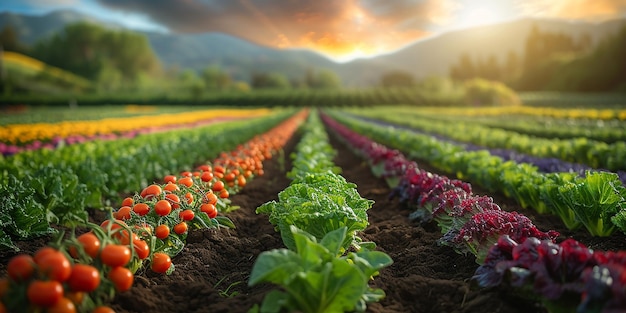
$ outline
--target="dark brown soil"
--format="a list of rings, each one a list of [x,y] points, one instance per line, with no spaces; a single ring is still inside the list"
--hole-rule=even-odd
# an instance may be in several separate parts
[[[450,248],[436,245],[441,233],[435,224],[421,225],[408,221],[409,210],[397,201],[387,199],[390,191],[384,181],[373,177],[366,163],[333,138],[331,142],[339,153],[335,161],[343,170],[342,175],[349,181],[357,184],[360,195],[376,202],[368,212],[370,225],[361,236],[364,240],[376,242],[379,250],[386,252],[394,260],[394,264],[382,270],[371,284],[386,291],[386,298],[369,306],[367,312],[421,312],[509,313],[545,312],[542,308],[529,299],[519,298],[513,290],[488,290],[475,288],[469,280],[478,266],[471,255],[459,255]],[[254,210],[265,202],[277,199],[277,194],[290,184],[284,173],[292,167],[288,157],[282,169],[276,158],[265,163],[265,175],[255,178],[239,193],[231,197],[233,204],[241,208],[226,215],[236,224],[237,229],[195,230],[190,233],[184,251],[172,259],[177,269],[169,276],[155,274],[148,270],[137,273],[134,285],[130,291],[118,294],[111,304],[117,313],[130,312],[247,312],[253,305],[261,303],[265,294],[274,287],[270,285],[248,287],[247,283],[250,271],[258,254],[266,250],[283,247],[281,239],[265,215],[257,215]],[[534,214],[522,209],[513,202],[497,195],[491,195],[502,208],[509,210],[517,210],[533,219],[541,230],[555,229],[565,234],[584,236],[577,239],[596,248],[613,250],[624,249],[624,236],[616,235],[609,240],[590,238],[584,234],[564,231],[558,219]],[[25,252],[31,252],[46,243],[45,239],[18,243]],[[292,152],[299,138],[291,138],[285,149],[286,157]],[[0,269],[3,273],[10,254],[0,254]],[[473,186],[477,195],[487,194]],[[436,171],[420,164],[422,168],[435,173]]]

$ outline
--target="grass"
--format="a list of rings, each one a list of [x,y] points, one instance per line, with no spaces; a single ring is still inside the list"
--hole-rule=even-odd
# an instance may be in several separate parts
[[[82,77],[56,67],[50,66],[43,62],[20,53],[5,51],[2,55],[2,60],[5,77],[9,80],[17,83],[20,87],[28,89],[33,86],[44,84],[56,85],[60,89],[73,89],[86,90],[93,87],[92,82]],[[43,88],[39,85],[39,89]],[[47,87],[49,90],[51,87]]]

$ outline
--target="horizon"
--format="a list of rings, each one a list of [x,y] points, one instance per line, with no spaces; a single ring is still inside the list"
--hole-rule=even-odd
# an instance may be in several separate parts
[[[367,59],[396,52],[416,43],[455,31],[533,18],[574,22],[588,22],[599,23],[626,17],[626,0],[577,1],[576,5],[559,0],[560,6],[547,4],[540,0],[528,1],[524,4],[517,0],[498,1],[494,0],[475,1],[470,5],[471,0],[445,0],[436,5],[434,0],[416,1],[404,0],[385,5],[375,0],[351,0],[334,6],[350,13],[330,13],[313,2],[299,2],[279,8],[275,1],[268,1],[269,9],[256,7],[253,0],[242,0],[235,4],[219,4],[212,0],[192,2],[197,12],[190,11],[192,5],[182,0],[171,1],[159,0],[166,8],[144,7],[148,0],[123,1],[119,0],[58,0],[54,1],[32,0],[22,1],[10,0],[0,4],[0,11],[26,15],[40,16],[60,10],[69,10],[95,18],[101,21],[115,23],[130,30],[180,34],[203,33],[221,33],[269,48],[292,50],[308,50],[337,63],[346,63],[359,59]],[[217,13],[226,13],[213,21],[206,22],[205,18]],[[271,14],[273,8],[281,12]],[[176,12],[168,12],[167,6]]]

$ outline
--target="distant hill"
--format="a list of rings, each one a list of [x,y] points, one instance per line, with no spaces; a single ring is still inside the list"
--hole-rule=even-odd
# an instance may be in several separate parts
[[[346,86],[359,86],[376,84],[383,73],[393,70],[409,71],[417,77],[432,75],[447,75],[451,65],[457,62],[462,53],[467,52],[476,57],[493,54],[502,60],[509,51],[515,51],[521,54],[526,37],[534,23],[540,30],[560,32],[576,38],[584,33],[588,33],[596,42],[607,35],[615,32],[626,24],[626,18],[597,24],[581,22],[575,23],[559,20],[535,19],[523,19],[509,22],[454,31],[416,42],[396,52],[367,59],[361,59],[346,63],[337,63],[319,54],[306,50],[280,50],[262,46],[225,34],[215,33],[191,34],[171,34],[144,32],[157,55],[166,67],[190,68],[200,70],[210,65],[218,65],[228,71],[237,79],[248,80],[251,73],[273,71],[282,73],[293,79],[303,78],[308,69],[331,69],[338,74]],[[95,18],[72,11],[57,11],[43,16],[29,16],[6,12],[0,13],[0,28],[10,24],[17,30],[21,40],[31,44],[37,40],[60,30],[67,24],[79,21],[89,21],[120,29],[120,25],[100,21]]]
[[[366,66],[374,61],[384,66],[402,70],[411,70],[415,75],[422,76],[433,74],[447,75],[451,64],[458,62],[461,53],[469,53],[472,58],[486,58],[490,55],[496,56],[500,62],[505,62],[508,51],[513,51],[522,56],[526,39],[534,24],[543,32],[555,32],[562,33],[577,39],[584,34],[589,34],[594,44],[609,34],[615,33],[621,28],[626,26],[626,19],[614,20],[597,24],[578,22],[569,22],[561,20],[537,19],[527,18],[508,22],[448,32],[438,36],[417,42],[401,50],[391,54],[380,56],[372,60],[358,60],[354,62]]]

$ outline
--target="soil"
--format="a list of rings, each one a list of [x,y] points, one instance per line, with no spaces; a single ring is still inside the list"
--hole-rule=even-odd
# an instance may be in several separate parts
[[[376,242],[378,249],[390,255],[394,263],[380,272],[370,285],[384,290],[387,296],[378,303],[369,304],[367,311],[372,313],[411,312],[517,313],[546,312],[537,302],[519,296],[515,291],[505,289],[480,289],[473,285],[470,279],[478,266],[471,255],[458,254],[450,248],[437,245],[437,241],[442,235],[434,223],[422,225],[408,219],[409,210],[395,199],[389,199],[390,190],[384,181],[373,176],[365,162],[331,136],[331,143],[338,153],[335,163],[342,168],[342,176],[357,185],[361,196],[376,202],[368,212],[370,226],[360,235],[364,240]],[[264,251],[284,247],[280,236],[269,222],[266,215],[257,215],[254,210],[263,203],[277,199],[277,194],[291,183],[284,175],[291,167],[291,161],[287,157],[282,168],[276,157],[264,164],[265,174],[252,180],[240,193],[231,196],[232,204],[241,207],[226,215],[236,224],[236,229],[198,230],[190,232],[185,249],[172,260],[177,269],[170,275],[160,275],[147,270],[137,272],[133,288],[117,295],[110,306],[117,312],[246,312],[256,304],[260,304],[265,294],[276,287],[268,284],[251,287],[247,285],[249,274],[258,254]],[[558,218],[536,214],[520,207],[514,202],[499,195],[488,194],[473,186],[475,195],[491,195],[503,209],[519,211],[532,219],[541,230],[555,229],[563,234],[563,238],[571,236],[597,250],[624,250],[626,241],[621,233],[608,238],[593,238],[582,232],[570,232],[565,230]],[[46,243],[47,237],[35,240],[17,243],[24,252],[31,253]],[[12,253],[0,253],[0,273],[4,275],[6,265]],[[299,138],[294,136],[285,147],[285,156],[290,156]],[[419,166],[431,172],[452,177],[428,167],[426,163],[418,162]]]

